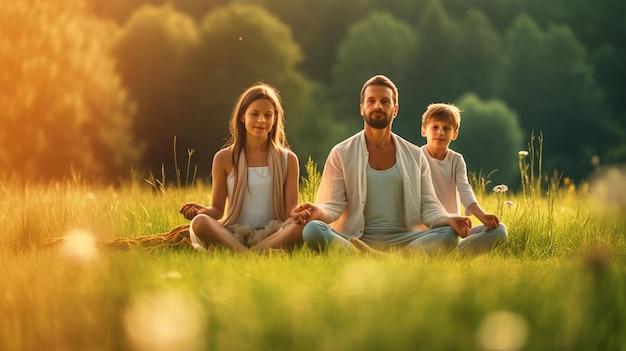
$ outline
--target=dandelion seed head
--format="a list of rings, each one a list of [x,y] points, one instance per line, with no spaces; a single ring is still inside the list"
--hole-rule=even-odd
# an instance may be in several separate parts
[[[528,154],[528,151],[524,150],[522,150],[518,152],[518,154],[520,157],[524,157],[528,156],[529,152]]]
[[[495,186],[493,189],[494,192],[499,193],[507,192],[508,190],[508,186],[503,184],[502,184]]]
[[[480,349],[490,351],[515,351],[521,349],[526,341],[528,333],[528,324],[524,317],[516,313],[508,311],[496,311],[487,315],[482,321],[477,334],[477,338]]]
[[[93,260],[97,256],[98,252],[95,240],[91,234],[84,230],[76,229],[67,233],[63,238],[59,247],[62,256],[71,261],[80,263]]]
[[[125,310],[123,316],[123,322],[128,340],[132,349],[138,351],[201,350],[205,349],[203,330],[205,328],[202,308],[193,297],[174,292],[156,292],[140,294],[136,296]]]

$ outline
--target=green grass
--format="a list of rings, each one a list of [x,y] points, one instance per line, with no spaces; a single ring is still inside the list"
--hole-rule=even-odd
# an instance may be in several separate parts
[[[76,182],[41,185],[0,184],[0,350],[462,350],[626,350],[626,221],[623,211],[605,208],[585,189],[554,188],[551,195],[494,194],[482,190],[478,195],[483,208],[498,213],[509,228],[510,240],[490,254],[472,259],[462,258],[453,253],[445,257],[404,259],[393,255],[385,259],[349,256],[334,252],[319,256],[305,250],[261,256],[237,256],[224,252],[205,254],[189,250],[115,251],[81,250],[81,246],[40,249],[41,241],[79,229],[101,240],[159,233],[186,222],[177,212],[184,201],[209,202],[210,187],[199,182],[188,188],[155,188],[139,180],[120,188],[92,186]],[[513,207],[498,206],[504,200],[515,202]]]

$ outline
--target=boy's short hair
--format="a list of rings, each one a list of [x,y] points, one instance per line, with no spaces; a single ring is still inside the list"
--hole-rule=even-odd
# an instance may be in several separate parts
[[[430,120],[440,121],[446,123],[448,123],[454,127],[454,131],[459,129],[461,120],[460,113],[460,109],[456,106],[452,104],[440,103],[434,103],[429,105],[425,111],[422,116],[422,127],[425,128]]]

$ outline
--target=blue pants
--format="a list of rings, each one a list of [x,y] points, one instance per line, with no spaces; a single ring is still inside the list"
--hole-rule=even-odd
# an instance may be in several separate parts
[[[439,227],[423,231],[414,231],[399,233],[377,234],[364,234],[360,239],[374,248],[381,249],[392,247],[400,248],[409,245],[422,252],[431,255],[444,252],[449,252],[455,249],[464,254],[477,255],[489,251],[506,240],[507,235],[505,226],[501,224],[496,229],[488,231],[482,226],[477,226],[470,231],[470,235],[459,242],[459,237],[450,226]],[[332,247],[347,250],[353,245],[348,241],[351,236],[335,231],[327,224],[321,221],[315,220],[306,224],[303,229],[302,236],[305,244],[310,248],[316,251],[324,251]]]
[[[464,254],[471,255],[479,255],[490,251],[501,244],[507,239],[508,235],[506,227],[502,222],[500,225],[492,230],[488,230],[483,224],[472,228],[468,236],[460,241],[457,247],[458,251]]]
[[[382,249],[390,247],[396,247],[400,248],[409,245],[428,254],[432,254],[452,251],[457,246],[459,239],[457,235],[450,226],[446,226],[419,232],[414,231],[399,233],[373,234],[364,234],[360,239],[374,248],[378,249]],[[307,246],[316,251],[324,251],[331,247],[336,247],[346,249],[350,248],[351,244],[348,240],[351,236],[340,233],[334,230],[327,224],[321,221],[315,220],[306,224],[303,230],[302,235],[304,241]]]

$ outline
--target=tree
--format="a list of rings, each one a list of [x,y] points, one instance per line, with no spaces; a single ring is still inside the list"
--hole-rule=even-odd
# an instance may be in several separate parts
[[[398,20],[388,13],[373,12],[367,17],[350,27],[348,34],[339,46],[337,61],[333,68],[332,100],[335,106],[338,120],[356,128],[362,124],[362,120],[359,116],[359,93],[364,82],[375,74],[384,74],[394,81],[401,92],[405,83],[404,78],[410,64],[409,55],[413,48],[415,40],[414,32],[408,24]],[[401,109],[400,115],[404,116]],[[408,114],[407,120],[403,121],[408,123]]]
[[[502,41],[499,34],[494,30],[486,16],[479,10],[471,9],[461,24],[462,32],[462,38],[458,52],[458,56],[462,57],[458,72],[462,77],[460,90],[467,92],[472,91],[480,96],[491,97],[497,95],[497,85],[500,80],[504,62],[504,58]]]
[[[411,56],[412,68],[408,73],[413,83],[409,91],[420,112],[431,102],[442,101],[447,102],[452,101],[465,92],[468,87],[464,83],[463,72],[461,68],[465,59],[461,53],[461,44],[463,40],[463,34],[460,26],[449,17],[439,0],[430,0],[427,6],[417,21],[416,28],[417,42],[414,51]]]
[[[452,143],[451,148],[463,154],[468,166],[468,170],[477,173],[487,174],[494,170],[498,171],[490,178],[496,183],[512,184],[519,174],[518,167],[518,152],[524,148],[523,134],[516,114],[511,110],[501,100],[491,100],[483,101],[475,93],[469,93],[464,95],[458,100],[457,105],[462,110],[461,119],[461,125],[458,138]]]
[[[59,1],[26,0],[17,2],[1,2],[0,7],[0,65],[3,69],[0,75],[0,163],[1,170],[26,180],[60,179],[76,175],[92,178],[120,176],[129,171],[140,153],[133,140],[130,130],[134,116],[133,106],[127,98],[109,54],[110,44],[116,28],[87,14],[80,1]]]
[[[502,91],[502,97],[512,109],[518,113],[522,127],[528,136],[533,130],[544,134],[544,157],[546,169],[563,171],[567,176],[578,179],[591,170],[590,160],[593,155],[601,154],[606,145],[605,141],[613,132],[609,128],[607,109],[603,104],[602,92],[594,80],[592,68],[588,62],[585,49],[576,39],[569,28],[562,26],[553,26],[544,32],[528,16],[519,16],[507,34],[507,54],[509,58],[505,70]]]
[[[255,3],[263,4],[269,11],[277,16],[292,29],[296,40],[302,47],[305,54],[299,68],[308,76],[323,84],[331,84],[332,78],[332,73],[331,69],[336,59],[339,44],[345,36],[349,27],[355,22],[361,19],[371,11],[371,4],[366,0],[321,1],[315,0],[294,1],[274,0],[255,0]]]
[[[151,5],[157,7],[173,3],[180,12],[193,17],[194,20],[200,20],[205,14],[219,5],[226,4],[232,0],[212,0],[208,1],[202,0],[177,0],[173,2],[169,0],[109,0],[105,1],[97,0],[85,0],[89,10],[100,17],[114,20],[118,23],[123,25],[131,18],[134,12],[145,6]]]
[[[321,84],[312,82],[302,76],[296,77],[293,83],[287,84],[290,88],[281,92],[284,102],[286,117],[286,133],[293,150],[299,157],[301,168],[305,165],[309,155],[315,163],[322,166],[332,146],[353,132],[347,125],[336,120],[330,103]]]
[[[135,12],[123,29],[115,45],[114,52],[118,68],[133,100],[137,102],[138,111],[134,128],[134,135],[145,144],[146,151],[142,167],[160,175],[161,166],[172,160],[174,136],[177,142],[189,148],[194,148],[191,134],[188,127],[201,113],[198,109],[198,87],[197,68],[192,65],[193,59],[198,50],[200,39],[196,25],[190,17],[177,11],[169,5],[158,7],[147,5]],[[170,174],[174,170],[168,166],[167,170]]]

